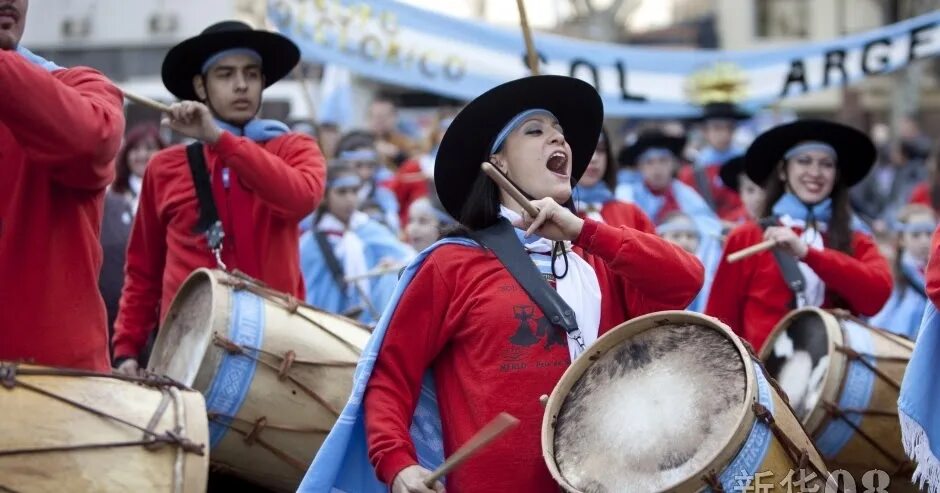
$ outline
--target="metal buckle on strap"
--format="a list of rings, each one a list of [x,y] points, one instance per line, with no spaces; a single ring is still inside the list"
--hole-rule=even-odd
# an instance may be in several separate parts
[[[585,347],[584,341],[581,333],[580,329],[576,329],[567,333],[572,340],[576,341],[581,351],[584,351]]]
[[[225,236],[221,221],[217,220],[206,230],[205,234],[208,245],[215,257],[218,266],[227,271],[228,270],[221,257],[221,253],[223,245],[223,240]]]

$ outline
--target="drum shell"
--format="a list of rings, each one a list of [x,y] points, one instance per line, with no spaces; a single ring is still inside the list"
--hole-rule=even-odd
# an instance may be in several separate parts
[[[792,311],[775,327],[761,353],[761,359],[768,358],[773,350],[773,341],[794,322],[797,317],[813,314],[821,318],[826,329],[829,342],[828,354],[830,358],[820,401],[803,421],[804,427],[823,452],[827,454],[824,458],[831,469],[848,471],[858,485],[867,471],[880,470],[895,476],[891,480],[891,492],[918,491],[904,471],[898,471],[899,462],[906,461],[897,412],[898,388],[866,368],[860,369],[869,374],[872,381],[869,401],[861,408],[871,411],[884,412],[888,415],[861,415],[858,428],[895,458],[890,460],[859,433],[854,431],[844,445],[833,453],[819,441],[834,422],[840,421],[825,409],[823,401],[839,407],[848,392],[853,392],[847,386],[851,361],[845,353],[836,349],[841,346],[858,347],[859,341],[852,341],[852,334],[865,338],[865,352],[879,359],[869,358],[880,372],[897,384],[901,382],[913,349],[913,341],[885,330],[876,328],[842,311],[829,311],[810,307]],[[849,329],[848,323],[857,324],[856,328]]]
[[[555,424],[565,398],[582,374],[604,353],[631,337],[647,330],[653,330],[659,326],[691,323],[720,331],[733,343],[744,361],[748,363],[753,363],[751,355],[738,338],[721,322],[711,317],[688,311],[667,311],[636,318],[613,329],[599,339],[580,357],[570,366],[554,389],[546,404],[542,428],[542,439],[543,457],[550,472],[563,490],[574,493],[581,493],[568,483],[561,474],[555,462],[554,439]],[[722,471],[738,455],[749,435],[757,417],[751,406],[758,401],[758,378],[754,364],[745,364],[746,392],[740,420],[727,445],[699,472],[667,491],[683,493],[704,491],[709,487],[703,477],[711,471]],[[796,446],[807,453],[808,460],[823,473],[827,473],[825,463],[789,407],[769,382],[766,387],[772,400],[773,418],[776,424]],[[774,484],[770,490],[762,487],[761,491],[791,492],[781,483],[790,471],[797,468],[796,462],[786,453],[784,444],[772,433],[765,449],[759,452],[765,454],[756,471],[761,472],[768,471],[773,475],[765,480]],[[821,492],[823,484],[819,483]]]
[[[246,361],[248,356],[229,354],[211,339],[212,333],[232,337],[234,306],[245,300],[260,308],[262,324],[258,347],[264,351],[256,356],[271,366],[258,362],[238,392],[242,403],[234,408],[234,416],[211,449],[210,457],[212,465],[275,491],[294,491],[351,393],[355,364],[370,334],[363,326],[346,318],[328,314],[302,304],[291,311],[282,294],[256,290],[257,286],[223,272],[201,269],[187,279],[173,303],[155,344],[149,369],[186,381],[190,379],[194,388],[206,395],[210,416],[210,433],[224,421],[212,416],[221,410],[214,406],[213,388],[226,388],[227,376],[219,377],[225,358]],[[181,371],[179,355],[174,355],[175,342],[187,331],[196,334],[194,346],[206,349]],[[187,310],[208,302],[212,311],[191,322],[186,322]],[[285,362],[282,357],[292,351],[296,360],[282,378],[278,370]],[[308,365],[303,361],[332,362],[332,366]]]
[[[183,493],[205,492],[208,472],[208,433],[203,396],[193,391],[180,391],[184,436],[193,442],[205,446],[203,455],[182,451],[174,445],[165,445],[155,450],[148,450],[142,445],[7,456],[0,456],[0,491],[59,492],[81,492],[174,491],[174,470],[178,451],[184,454],[183,473],[180,481]],[[0,450],[70,446],[88,444],[139,441],[144,438],[143,432],[116,421],[104,418],[15,384],[12,388],[0,388]],[[17,380],[145,428],[160,406],[163,395],[158,389],[107,377],[18,374]],[[176,425],[176,408],[171,400],[153,430],[159,434],[173,429]],[[55,370],[48,368],[20,365],[24,369]]]

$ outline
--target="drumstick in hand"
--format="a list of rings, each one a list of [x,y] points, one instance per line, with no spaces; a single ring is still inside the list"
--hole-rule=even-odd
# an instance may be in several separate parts
[[[530,200],[525,197],[506,177],[489,162],[482,162],[481,167],[482,171],[488,175],[495,183],[512,197],[515,201],[521,205],[531,218],[535,218],[538,214],[539,210],[530,204]]]
[[[163,113],[170,113],[170,107],[164,104],[149,98],[124,90],[122,90],[125,98],[131,101],[142,105]]]
[[[765,241],[737,251],[728,255],[726,259],[728,263],[734,263],[743,259],[763,252],[772,249],[778,245],[775,240],[765,240]]]
[[[445,476],[502,434],[519,424],[519,420],[508,413],[502,412],[473,436],[429,476],[423,481],[426,487],[431,488],[441,477]]]

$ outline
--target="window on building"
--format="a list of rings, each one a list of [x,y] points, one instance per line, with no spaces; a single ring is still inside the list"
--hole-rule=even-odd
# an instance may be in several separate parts
[[[811,0],[756,0],[756,33],[758,37],[767,38],[809,38],[809,31]]]

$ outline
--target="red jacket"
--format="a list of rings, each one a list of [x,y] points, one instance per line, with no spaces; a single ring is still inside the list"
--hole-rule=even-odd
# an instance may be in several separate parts
[[[447,477],[447,492],[511,492],[516,493],[558,491],[544,463],[539,437],[543,410],[538,397],[551,392],[570,362],[565,332],[547,322],[540,311],[491,252],[478,248],[445,244],[430,254],[406,289],[392,317],[364,397],[365,421],[369,456],[380,480],[389,484],[402,469],[417,462],[409,431],[423,374],[429,366],[433,371],[443,426],[445,455],[450,455],[499,412],[506,411],[522,420],[518,427],[477,454]],[[703,283],[703,268],[696,258],[656,236],[623,227],[617,228],[587,219],[575,246],[576,252],[595,268],[602,294],[600,334],[633,317],[656,311],[686,307]]]
[[[715,275],[705,313],[720,319],[751,344],[755,350],[760,350],[770,332],[790,309],[793,294],[785,282],[771,250],[734,263],[727,263],[726,255],[763,241],[763,230],[754,222],[747,222],[732,230],[727,240],[723,254]],[[888,299],[892,289],[891,269],[871,237],[854,231],[851,244],[853,255],[828,248],[820,250],[810,248],[804,262],[816,272],[826,287],[824,307],[836,307],[836,295],[841,302],[837,305],[860,315],[871,316],[877,313]]]
[[[722,220],[730,221],[734,221],[737,213],[737,209],[743,205],[737,192],[725,186],[721,181],[719,174],[720,166],[712,165],[704,168],[705,173],[710,185],[711,194],[715,204],[715,211]],[[687,165],[679,169],[678,178],[683,182],[691,187],[704,198],[706,196],[700,190],[695,178],[694,165]]]
[[[299,235],[298,222],[313,211],[323,196],[325,175],[324,159],[314,140],[301,134],[290,133],[261,144],[225,132],[214,146],[205,146],[206,163],[213,178],[221,176],[220,163],[228,167],[248,194],[240,203],[233,203],[234,192],[222,188],[217,179],[212,180],[215,200],[226,235],[221,258],[229,269],[240,269],[256,277],[274,289],[304,299],[298,249]],[[201,267],[216,267],[216,262],[208,247],[205,235],[194,232],[199,214],[198,202],[184,146],[175,146],[155,153],[145,172],[137,213],[129,241],[124,285],[118,317],[115,324],[114,357],[137,357],[149,334],[163,318],[179,286],[192,271]],[[236,215],[233,210],[248,211]]]
[[[932,203],[930,195],[929,183],[923,182],[918,184],[912,189],[909,203],[914,204],[921,204],[932,208]]]
[[[655,226],[646,214],[637,206],[631,203],[624,202],[617,200],[612,200],[603,204],[599,212],[600,217],[604,223],[615,227],[626,226],[647,233],[655,234]],[[579,215],[583,218],[587,217],[591,211],[579,211]]]
[[[101,73],[85,67],[49,72],[30,63],[15,52],[0,50],[0,147],[0,360],[31,360],[40,364],[103,371],[110,370],[105,309],[97,284],[102,258],[99,236],[105,188],[114,178],[113,159],[120,145],[124,128],[122,94]]]

